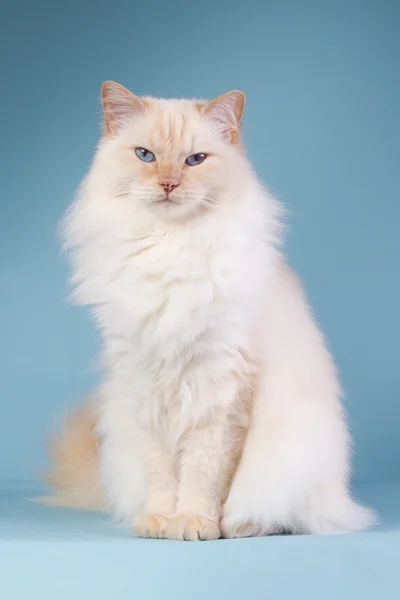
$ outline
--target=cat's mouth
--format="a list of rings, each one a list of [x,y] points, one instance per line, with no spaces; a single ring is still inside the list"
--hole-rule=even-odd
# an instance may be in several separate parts
[[[164,197],[156,200],[154,203],[159,205],[163,205],[167,206],[173,204],[177,204],[177,203],[174,199],[167,195],[167,196]]]

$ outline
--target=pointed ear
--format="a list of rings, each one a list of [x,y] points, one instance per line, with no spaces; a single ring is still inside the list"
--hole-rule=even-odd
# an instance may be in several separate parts
[[[223,137],[224,141],[231,143],[235,143],[239,130],[240,123],[243,115],[245,104],[245,94],[237,90],[233,90],[218,97],[207,104],[203,109],[203,114],[207,116],[212,122],[219,134]]]
[[[101,90],[101,98],[103,109],[106,133],[109,135],[115,135],[118,131],[123,123],[138,114],[142,113],[146,109],[143,101],[121,85],[112,81],[108,81],[103,83]]]

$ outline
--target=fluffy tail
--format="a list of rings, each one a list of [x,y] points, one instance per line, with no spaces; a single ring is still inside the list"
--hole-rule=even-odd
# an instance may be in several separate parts
[[[314,495],[312,503],[308,507],[307,513],[304,517],[303,522],[307,531],[316,534],[327,534],[344,533],[363,530],[379,523],[378,516],[370,509],[356,503],[348,494],[346,490],[329,490],[319,490],[319,493]]]
[[[51,464],[49,471],[43,474],[42,478],[54,492],[50,495],[40,498],[39,501],[55,506],[61,506],[92,510],[104,510],[104,505],[98,485],[98,456],[99,452],[98,439],[95,432],[96,418],[95,402],[90,401],[65,415],[59,430],[52,435],[47,449]]]

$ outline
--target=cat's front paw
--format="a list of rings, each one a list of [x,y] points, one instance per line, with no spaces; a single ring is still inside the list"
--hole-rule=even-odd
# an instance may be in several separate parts
[[[158,514],[148,513],[144,513],[137,516],[134,520],[132,526],[133,532],[137,537],[148,538],[164,538],[168,521],[167,517]]]
[[[220,538],[220,529],[218,523],[204,517],[192,514],[185,514],[173,517],[168,522],[166,530],[166,537],[171,540],[188,540],[192,541],[203,540],[215,540]]]

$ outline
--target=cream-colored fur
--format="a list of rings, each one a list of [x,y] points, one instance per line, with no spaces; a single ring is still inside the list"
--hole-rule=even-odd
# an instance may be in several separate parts
[[[43,475],[45,481],[56,493],[52,495],[42,498],[46,503],[61,506],[67,506],[91,510],[101,510],[107,508],[97,483],[98,479],[98,455],[99,449],[97,436],[95,432],[97,417],[94,404],[90,401],[82,406],[64,415],[61,429],[54,432],[48,444],[48,453],[51,460],[51,470]]]
[[[137,535],[175,539],[211,539],[281,532],[332,533],[365,528],[373,522],[372,513],[354,503],[348,492],[350,442],[340,400],[340,388],[334,366],[296,278],[280,254],[280,205],[260,186],[237,139],[244,103],[242,92],[231,92],[211,102],[139,98],[111,81],[103,86],[102,96],[106,129],[89,173],[63,225],[64,238],[71,255],[75,301],[90,306],[103,338],[104,381],[94,401],[65,426],[63,437],[55,441],[51,482],[55,483],[57,504],[93,507],[105,506],[120,519],[130,521]],[[134,150],[144,147],[156,158],[151,162],[142,162]],[[201,152],[208,156],[196,166],[186,165],[185,158]]]

